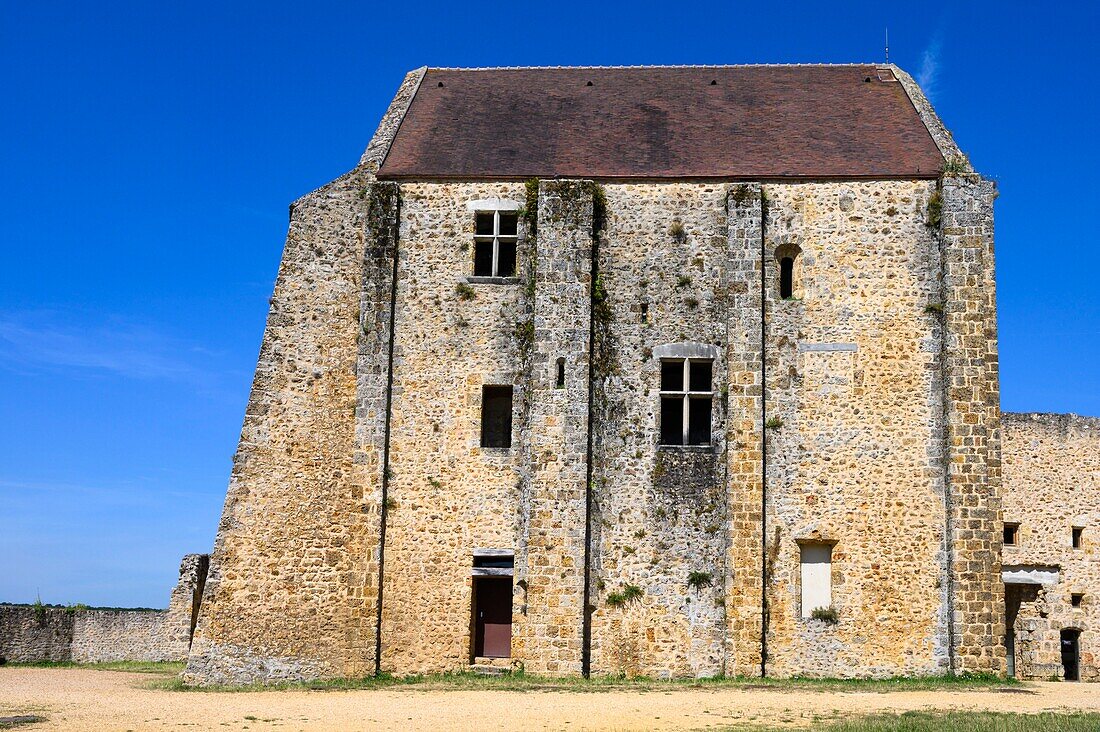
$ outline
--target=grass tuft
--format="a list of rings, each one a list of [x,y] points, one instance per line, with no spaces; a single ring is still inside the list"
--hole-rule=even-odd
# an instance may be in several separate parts
[[[1023,714],[975,711],[933,712],[923,711],[912,711],[899,714],[877,714],[846,720],[815,724],[813,729],[823,732],[941,732],[945,730],[965,730],[969,732],[1035,732],[1053,730],[1060,732],[1079,732],[1100,730],[1100,713],[1057,713]]]

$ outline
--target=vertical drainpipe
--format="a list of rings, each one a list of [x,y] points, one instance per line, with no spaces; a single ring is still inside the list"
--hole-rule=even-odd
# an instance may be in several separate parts
[[[598,260],[599,252],[599,239],[602,223],[599,219],[600,213],[596,209],[596,187],[598,183],[592,182],[593,217],[592,222],[592,244],[590,256],[590,280],[588,365],[587,426],[584,547],[582,609],[582,677],[590,678],[591,650],[591,583],[590,578],[592,549],[591,544],[592,536],[593,470],[594,450],[594,391],[595,387],[593,361],[595,353],[596,331],[596,323],[594,315],[594,300],[596,281],[599,274]]]
[[[767,550],[767,462],[768,448],[766,423],[767,417],[767,387],[766,350],[767,338],[766,315],[767,292],[766,223],[766,200],[762,184],[760,188],[761,208],[761,237],[760,242],[761,264],[761,320],[760,345],[761,361],[761,450],[762,454],[761,493],[761,594],[760,677],[767,677],[767,667],[768,599],[767,592],[768,579]]]
[[[396,329],[396,311],[398,264],[398,250],[400,215],[400,197],[399,192],[394,197],[394,220],[392,234],[393,263],[391,273],[391,286],[389,310],[390,325],[387,355],[387,375],[384,432],[384,441],[381,498],[378,573],[376,613],[375,663],[375,677],[381,674],[383,595],[386,531],[388,514],[388,496],[390,473],[390,446],[394,352]]]

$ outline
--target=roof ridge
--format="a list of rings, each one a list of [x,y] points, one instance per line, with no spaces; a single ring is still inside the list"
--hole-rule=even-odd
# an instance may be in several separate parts
[[[625,65],[550,65],[470,67],[426,66],[427,71],[498,71],[521,70],[610,70],[683,69],[721,69],[744,68],[788,68],[829,67],[844,68],[870,66],[887,66],[885,62],[852,62],[850,63],[758,63],[736,64],[671,64],[667,65],[653,64]]]

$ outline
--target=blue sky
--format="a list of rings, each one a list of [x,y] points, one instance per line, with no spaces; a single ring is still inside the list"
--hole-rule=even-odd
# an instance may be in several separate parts
[[[890,28],[891,58],[923,81],[939,111],[979,170],[998,180],[997,231],[1003,407],[1009,410],[1070,411],[1099,416],[1100,298],[1096,297],[1097,89],[1091,56],[1100,15],[1095,4],[929,3],[577,3],[559,2],[470,7],[469,3],[3,3],[0,7],[0,221],[0,600],[164,606],[182,553],[211,549],[292,200],[353,167],[405,71],[423,65],[447,66],[881,61],[884,27]]]

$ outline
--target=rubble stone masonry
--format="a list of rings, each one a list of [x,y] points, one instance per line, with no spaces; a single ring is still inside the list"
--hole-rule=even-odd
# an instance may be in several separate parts
[[[1002,416],[1004,467],[1004,522],[1018,525],[1016,544],[1004,546],[1003,561],[1006,572],[1036,570],[1054,579],[1043,584],[1011,584],[1007,585],[1009,619],[1014,620],[1016,675],[1021,678],[1044,679],[1063,676],[1059,633],[1064,629],[1080,630],[1080,679],[1100,682],[1100,539],[1100,419],[1063,414],[1006,414]],[[1081,529],[1080,548],[1073,548],[1073,528]],[[1073,606],[1073,595],[1080,595],[1079,606]]]
[[[410,673],[461,669],[471,662],[472,557],[479,549],[514,553],[513,664],[550,674],[616,673],[664,676],[739,674],[859,676],[942,672],[1001,668],[997,458],[995,332],[989,283],[991,189],[982,182],[893,181],[745,184],[540,182],[534,201],[520,182],[380,182],[360,170],[297,202],[186,678],[207,683],[388,672]],[[707,447],[659,446],[660,359],[686,356],[713,361],[712,437]],[[538,209],[521,231],[516,277],[472,277],[474,209],[488,201]],[[835,623],[801,617],[798,556],[803,543],[831,544]],[[513,386],[512,447],[480,447],[482,387]],[[779,294],[779,260],[794,257],[797,290],[786,300]],[[930,201],[940,194],[945,203],[943,232],[929,222]],[[565,386],[555,385],[557,359],[565,359]],[[625,603],[608,601],[630,587],[641,591]]]

